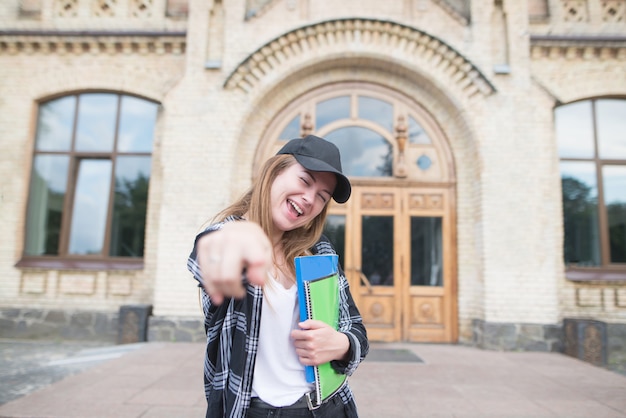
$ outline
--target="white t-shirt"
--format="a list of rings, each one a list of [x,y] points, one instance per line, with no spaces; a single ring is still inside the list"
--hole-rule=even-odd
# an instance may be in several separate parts
[[[304,367],[300,362],[296,353],[294,344],[290,336],[292,330],[297,328],[299,320],[299,313],[297,299],[297,285],[293,285],[288,289],[270,278],[265,285],[260,327],[259,340],[252,385],[252,397],[258,396],[264,401],[276,407],[287,406],[292,404],[300,398],[303,394],[312,390],[312,384],[306,382]]]

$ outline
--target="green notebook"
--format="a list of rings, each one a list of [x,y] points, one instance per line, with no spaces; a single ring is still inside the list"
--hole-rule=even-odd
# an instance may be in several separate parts
[[[322,321],[337,330],[339,314],[339,289],[338,256],[334,254],[326,254],[322,255],[303,256],[295,258],[295,269],[301,320],[313,319]],[[305,373],[308,382],[314,383],[316,396],[312,406],[318,406],[326,399],[334,394],[344,383],[347,379],[346,375],[336,373],[329,362],[316,366],[305,366]]]

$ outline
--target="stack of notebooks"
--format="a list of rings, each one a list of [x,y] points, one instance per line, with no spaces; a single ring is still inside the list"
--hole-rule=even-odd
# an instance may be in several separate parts
[[[338,256],[334,254],[304,256],[295,258],[296,281],[298,289],[298,296],[301,320],[313,319],[322,321],[337,330],[339,313],[339,285]],[[306,379],[310,383],[314,383],[316,398],[313,402],[313,406],[318,406],[325,400],[339,390],[347,379],[346,375],[336,373],[329,362],[316,366],[305,366]]]

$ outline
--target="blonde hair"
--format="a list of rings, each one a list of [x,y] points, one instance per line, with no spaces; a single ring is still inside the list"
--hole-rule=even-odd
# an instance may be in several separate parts
[[[293,155],[285,154],[283,155],[276,155],[268,159],[263,166],[260,174],[254,181],[250,189],[240,198],[215,216],[214,221],[223,221],[229,216],[242,216],[247,214],[247,219],[260,225],[268,237],[272,237],[274,227],[271,209],[271,188],[277,176],[284,170],[297,162]],[[304,226],[284,233],[281,240],[286,265],[293,278],[295,274],[294,259],[298,256],[310,254],[310,248],[316,244],[322,233],[328,212],[329,204],[327,203],[319,214],[310,222]]]

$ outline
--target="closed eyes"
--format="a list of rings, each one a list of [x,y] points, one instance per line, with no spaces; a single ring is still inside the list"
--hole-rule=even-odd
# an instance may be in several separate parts
[[[312,174],[307,172],[307,173],[311,180],[310,180],[306,177],[300,177],[301,181],[306,185],[310,187],[313,183],[317,182],[315,178]],[[326,190],[322,190],[322,192],[318,193],[317,196],[321,199],[323,203],[326,203],[330,197],[330,193]],[[327,193],[328,197],[324,195]]]

